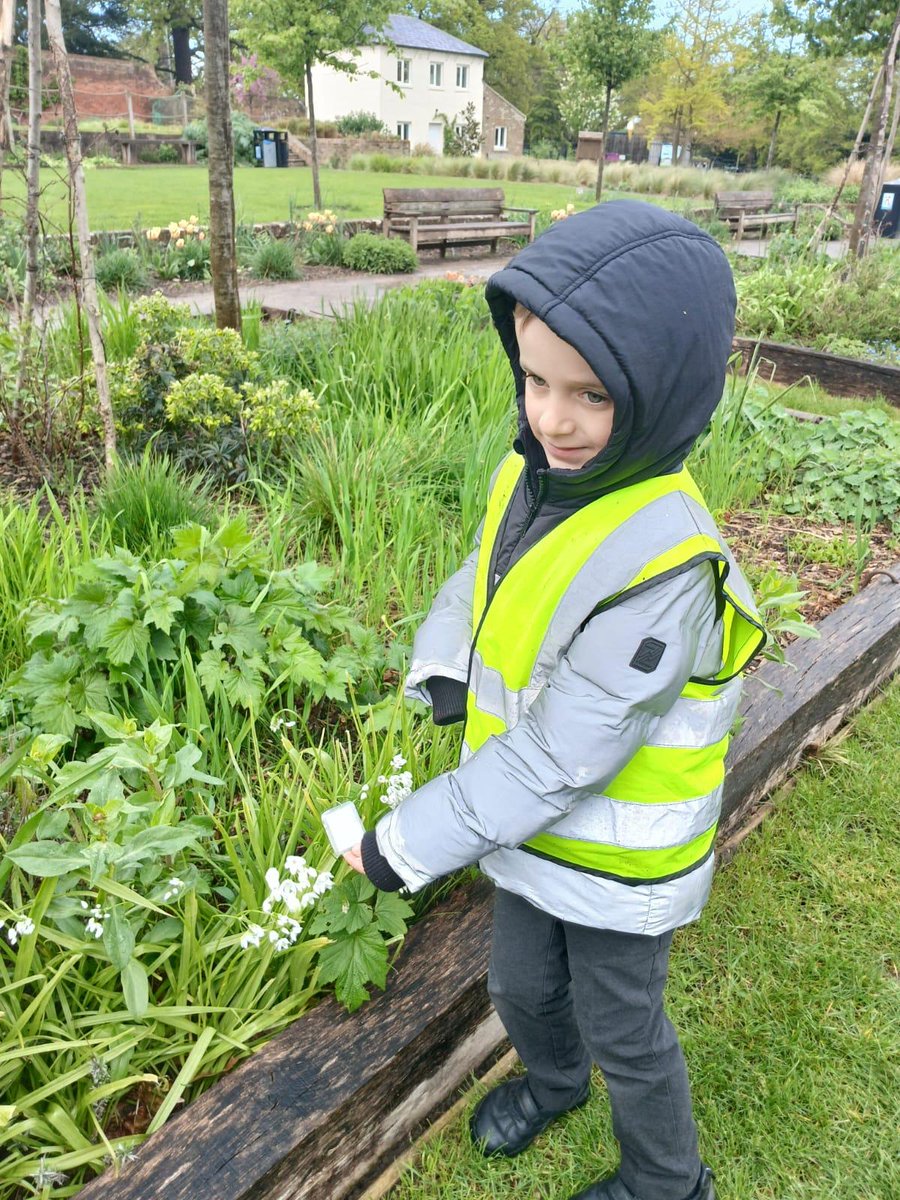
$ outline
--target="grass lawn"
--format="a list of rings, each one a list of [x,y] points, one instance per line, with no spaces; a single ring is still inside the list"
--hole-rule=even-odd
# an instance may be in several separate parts
[[[775,810],[719,875],[703,919],[675,935],[667,1007],[680,1032],[690,1071],[703,1158],[716,1170],[718,1200],[891,1200],[900,1195],[900,1096],[896,1076],[900,1054],[900,968],[896,947],[900,843],[895,836],[900,793],[895,735],[900,723],[900,681],[854,720],[850,738],[832,743],[800,773],[793,791],[782,790]],[[563,1200],[616,1166],[617,1156],[602,1079],[596,1071],[593,1101],[552,1128],[517,1160],[484,1160],[470,1147],[467,1116],[486,1089],[479,1084],[463,1118],[432,1139],[390,1194],[390,1200],[485,1200],[512,1196],[536,1200]]]
[[[144,227],[165,224],[196,213],[203,220],[208,212],[208,187],[206,166],[141,166],[132,168],[88,170],[85,175],[91,229],[129,229],[136,220]],[[437,176],[415,176],[322,168],[321,172],[322,204],[346,218],[381,216],[383,209],[383,187],[453,187],[502,186],[507,204],[549,210],[574,202],[580,208],[593,204],[593,190],[566,185],[483,180]],[[306,167],[276,170],[239,167],[234,171],[238,222],[249,223],[289,220],[292,210],[303,215],[312,208],[312,174]],[[55,171],[44,169],[41,179],[44,215],[57,226],[66,219],[66,186]],[[25,186],[20,176],[8,173],[3,176],[2,208],[5,216],[20,219]],[[641,196],[675,209],[693,205],[693,201],[678,198]],[[626,193],[609,192],[609,198],[622,198]]]

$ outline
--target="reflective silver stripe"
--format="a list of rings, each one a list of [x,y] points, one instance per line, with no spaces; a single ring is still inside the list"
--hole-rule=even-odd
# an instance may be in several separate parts
[[[517,849],[501,848],[481,859],[479,865],[484,873],[500,887],[523,897],[540,909],[563,920],[582,925],[631,933],[658,935],[670,929],[696,919],[702,910],[710,889],[714,867],[712,856],[697,869],[672,881],[631,886],[576,870]]]
[[[469,677],[469,686],[475,697],[477,706],[480,710],[501,720],[508,728],[512,728],[528,709],[540,690],[540,687],[529,687],[516,691],[507,688],[502,675],[499,671],[486,665],[477,648],[472,655],[472,662]]]
[[[722,542],[708,519],[700,529],[694,515],[698,508],[683,492],[676,492],[658,498],[639,510],[612,531],[592,552],[567,587],[549,623],[536,658],[531,683],[542,684],[557,666],[560,655],[570,642],[572,634],[599,603],[623,590],[648,562],[702,531]]]
[[[660,720],[646,744],[650,746],[672,748],[699,748],[713,745],[727,735],[733,723],[741,692],[741,679],[735,679],[724,686],[717,696],[708,700],[681,697]]]
[[[462,766],[468,759],[472,757],[473,752],[467,744],[463,741],[461,748],[459,765]]]
[[[720,784],[714,791],[703,797],[672,804],[646,804],[616,801],[604,796],[592,796],[578,802],[562,820],[547,828],[544,832],[576,840],[616,845],[626,849],[647,850],[664,849],[684,844],[699,836],[714,824],[720,813],[722,788]]]

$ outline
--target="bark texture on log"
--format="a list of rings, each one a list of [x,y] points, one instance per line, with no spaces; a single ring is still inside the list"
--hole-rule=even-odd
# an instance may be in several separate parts
[[[385,992],[351,1016],[328,999],[282,1033],[148,1140],[118,1179],[106,1174],[79,1192],[79,1200],[200,1200],[353,1200],[444,1104],[455,1088],[494,1053],[505,1037],[486,993],[493,888],[482,878],[459,889],[410,931]],[[725,840],[768,792],[782,784],[810,746],[817,746],[900,667],[900,562],[892,569],[898,583],[881,573],[864,590],[820,623],[821,639],[794,643],[788,650],[788,667],[767,663],[746,683],[743,725],[731,748],[720,841]]]

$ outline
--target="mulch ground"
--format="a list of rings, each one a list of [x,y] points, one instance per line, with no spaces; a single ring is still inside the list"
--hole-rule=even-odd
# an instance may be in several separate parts
[[[739,562],[762,574],[772,566],[785,576],[796,575],[802,588],[807,594],[799,608],[807,622],[817,622],[869,582],[874,572],[889,569],[900,562],[900,536],[881,525],[870,534],[864,568],[858,582],[851,553],[843,555],[844,563],[811,561],[797,543],[821,547],[821,557],[829,557],[829,546],[839,546],[846,541],[853,546],[854,530],[808,517],[773,514],[762,507],[728,515],[719,525]],[[43,486],[43,480],[32,464],[14,456],[9,436],[0,433],[0,493],[12,494],[26,505]],[[68,471],[79,470],[84,491],[91,492],[99,480],[101,463],[87,446],[77,467],[70,459]],[[62,509],[66,511],[66,492],[57,488],[56,498]]]

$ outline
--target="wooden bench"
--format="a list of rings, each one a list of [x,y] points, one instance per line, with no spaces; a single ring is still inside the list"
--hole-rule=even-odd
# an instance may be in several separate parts
[[[771,212],[774,202],[774,194],[770,191],[738,191],[715,193],[715,211],[718,218],[727,223],[734,232],[734,241],[740,241],[747,230],[758,230],[764,235],[769,226],[788,225],[795,229],[798,215],[796,204],[791,212]]]
[[[536,209],[507,207],[504,203],[504,190],[497,188],[419,188],[387,189],[383,190],[384,203],[382,234],[406,237],[413,248],[438,246],[443,259],[448,247],[489,243],[495,253],[499,237],[527,236],[529,243],[534,239]],[[507,219],[506,213],[527,214],[526,219]]]

